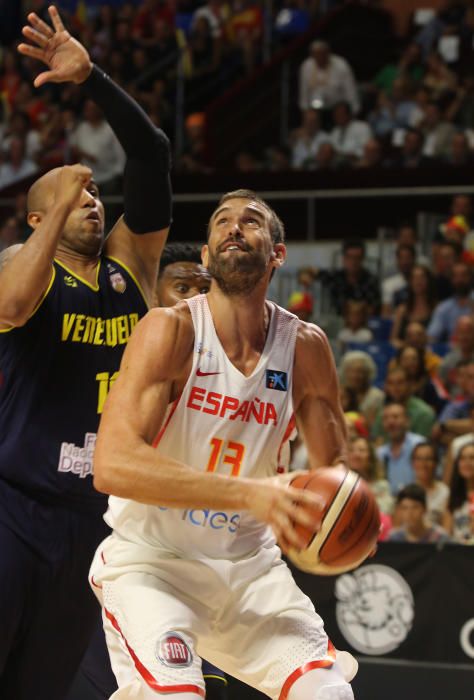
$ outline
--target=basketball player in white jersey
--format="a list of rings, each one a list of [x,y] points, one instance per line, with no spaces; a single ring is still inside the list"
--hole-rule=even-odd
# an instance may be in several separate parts
[[[207,244],[202,248],[203,262],[214,278],[210,293],[181,302],[172,308],[152,310],[136,327],[124,355],[119,375],[105,407],[96,445],[94,470],[96,488],[111,495],[106,519],[114,533],[99,547],[91,569],[91,584],[103,606],[103,619],[112,664],[119,686],[112,700],[155,700],[161,693],[174,700],[195,700],[204,693],[200,656],[276,700],[352,700],[350,681],[357,664],[348,653],[335,651],[310,600],[297,587],[279,551],[304,545],[296,526],[313,524],[304,507],[321,508],[319,496],[290,488],[279,458],[295,422],[307,446],[311,466],[336,465],[345,460],[345,430],[334,363],[325,334],[316,326],[304,322],[264,298],[272,273],[285,262],[284,227],[271,208],[252,192],[241,190],[225,195],[210,219]]]

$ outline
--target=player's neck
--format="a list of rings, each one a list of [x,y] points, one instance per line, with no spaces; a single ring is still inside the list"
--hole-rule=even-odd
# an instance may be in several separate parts
[[[249,351],[261,353],[265,344],[270,320],[270,310],[265,301],[265,290],[256,289],[251,293],[244,296],[226,296],[216,286],[208,293],[207,298],[212,315],[215,328],[219,338],[226,352],[230,357],[235,354],[239,355]]]
[[[97,266],[101,256],[91,257],[87,257],[73,251],[61,247],[57,249],[55,257],[58,261],[62,263],[74,273],[81,277],[92,284],[95,284],[97,273]]]

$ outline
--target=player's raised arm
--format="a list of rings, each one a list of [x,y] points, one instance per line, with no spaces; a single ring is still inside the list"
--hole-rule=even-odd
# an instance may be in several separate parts
[[[319,507],[319,501],[315,495],[287,487],[274,479],[238,479],[222,474],[199,471],[164,454],[153,447],[153,441],[161,428],[169,403],[180,393],[192,353],[194,336],[191,323],[177,307],[167,309],[153,309],[136,327],[124,353],[119,375],[106,401],[98,433],[94,461],[94,483],[98,491],[148,504],[177,508],[209,508],[215,510],[250,510],[258,520],[271,525],[283,549],[291,545],[298,548],[304,544],[294,529],[295,522],[310,526],[314,522],[300,505]]]
[[[82,85],[86,93],[102,110],[126,154],[126,163],[124,173],[124,215],[116,224],[107,242],[107,252],[118,257],[137,274],[151,300],[151,293],[154,287],[161,251],[165,242],[171,220],[170,149],[168,138],[161,129],[155,127],[140,106],[117,85],[99,68],[93,64],[86,49],[67,32],[55,7],[51,5],[49,12],[53,27],[49,26],[34,13],[27,15],[30,25],[23,28],[23,34],[32,44],[21,43],[18,48],[20,53],[38,59],[48,66],[49,70],[42,72],[35,80],[36,88],[47,82],[73,82]]]
[[[8,248],[0,254],[0,329],[24,325],[33,312],[48,286],[53,273],[52,262],[68,216],[82,199],[89,197],[87,190],[91,180],[91,169],[79,164],[67,166],[49,173],[32,186],[28,195],[29,222],[33,224],[30,217],[36,217],[34,231],[24,245]],[[43,208],[47,201],[49,206]]]
[[[307,447],[310,466],[314,468],[346,462],[346,430],[343,412],[340,402],[339,385],[333,356],[326,335],[318,326],[301,322],[295,352],[295,367],[294,382],[297,426]]]

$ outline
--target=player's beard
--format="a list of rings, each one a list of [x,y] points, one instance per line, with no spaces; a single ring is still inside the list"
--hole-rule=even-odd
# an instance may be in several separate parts
[[[238,253],[236,252],[229,255],[225,255],[217,251],[215,255],[209,251],[209,262],[208,269],[211,275],[223,293],[228,296],[243,296],[248,294],[253,291],[262,278],[267,268],[268,262],[263,252],[253,250],[247,245],[245,251]]]

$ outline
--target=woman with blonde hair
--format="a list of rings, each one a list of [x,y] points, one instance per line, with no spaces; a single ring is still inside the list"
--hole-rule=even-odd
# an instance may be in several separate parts
[[[384,395],[383,391],[372,385],[377,373],[377,369],[374,361],[369,354],[363,351],[355,350],[346,353],[343,357],[340,366],[340,377],[342,386],[347,388],[355,393],[357,401],[357,410],[363,414],[370,426],[372,423],[376,414],[383,405],[384,399]]]

